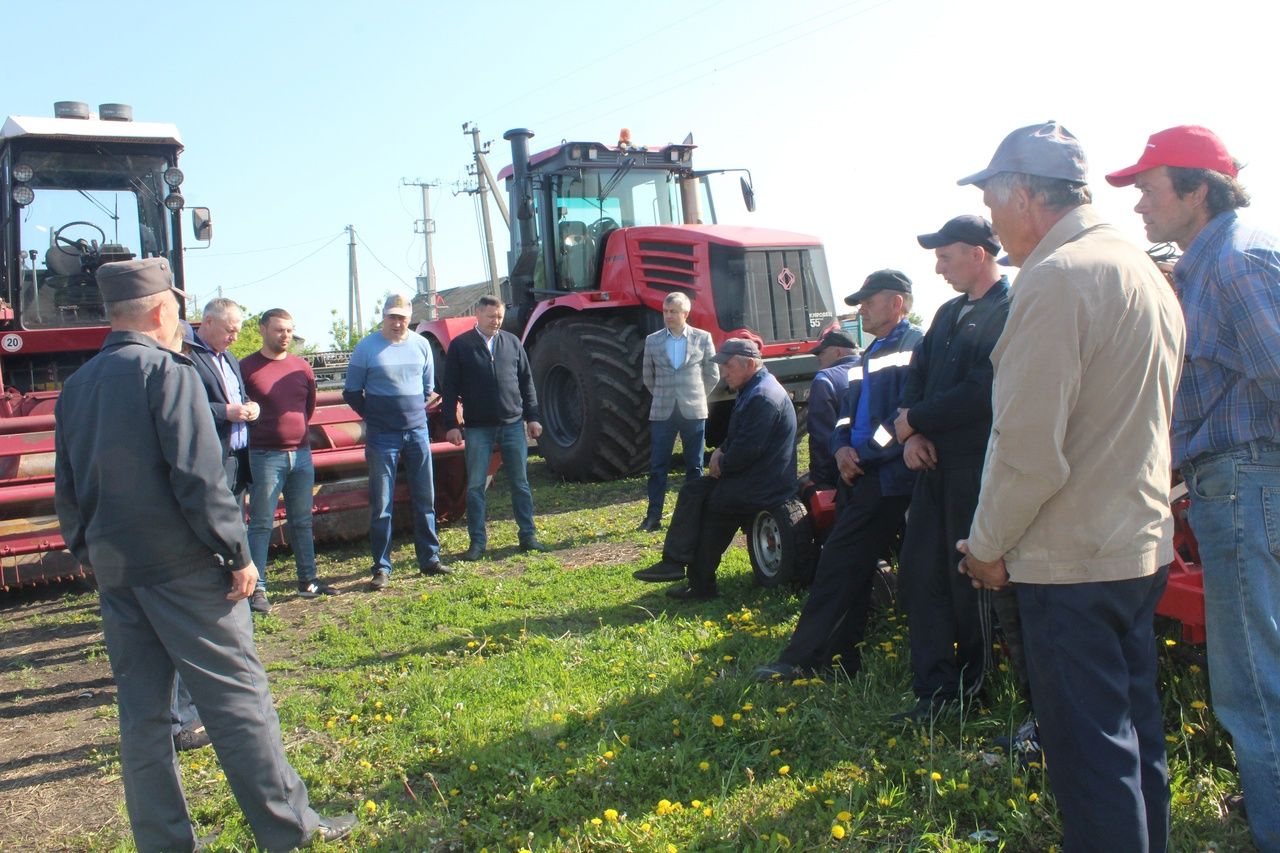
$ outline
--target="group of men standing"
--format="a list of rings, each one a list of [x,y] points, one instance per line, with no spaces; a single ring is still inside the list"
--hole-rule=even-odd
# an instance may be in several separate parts
[[[1180,126],[1152,135],[1138,164],[1106,176],[1116,186],[1136,184],[1149,240],[1175,242],[1184,253],[1167,282],[1156,265],[1094,212],[1083,150],[1068,130],[1053,121],[1009,133],[987,168],[959,182],[979,186],[992,220],[960,216],[918,241],[936,254],[936,271],[961,294],[938,310],[926,336],[908,324],[912,282],[898,270],[878,270],[849,298],[875,341],[857,358],[841,332],[826,335],[818,351],[830,351],[812,388],[810,482],[839,488],[838,511],[792,639],[775,662],[757,669],[760,679],[787,677],[832,666],[856,673],[877,562],[901,535],[899,585],[909,624],[915,706],[896,717],[921,722],[980,695],[990,661],[992,615],[1003,627],[1019,684],[1034,707],[1068,849],[1164,850],[1169,840],[1169,794],[1153,618],[1173,556],[1169,490],[1174,471],[1186,481],[1204,576],[1210,681],[1215,711],[1234,738],[1248,817],[1259,850],[1280,849],[1280,428],[1280,240],[1236,220],[1249,197],[1236,180],[1239,165],[1216,136],[1202,127]],[[782,392],[751,340],[729,339],[715,358],[738,395],[726,440],[701,479],[686,441],[687,473],[659,562],[634,574],[644,581],[688,580],[667,593],[680,599],[715,595],[715,567],[735,528],[790,495],[764,494],[763,485],[794,478],[794,415],[770,402]],[[668,352],[680,329],[669,324],[646,344],[646,383],[651,352],[695,385],[688,361]],[[656,529],[654,485],[665,484],[665,465],[654,464],[645,529]],[[1002,245],[1019,274],[1011,286],[996,263]],[[727,486],[723,460],[732,458],[739,480]]]

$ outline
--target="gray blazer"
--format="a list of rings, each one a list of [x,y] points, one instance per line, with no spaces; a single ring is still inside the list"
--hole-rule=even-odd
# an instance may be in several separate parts
[[[716,351],[711,336],[708,332],[686,325],[686,358],[682,365],[672,365],[666,350],[667,329],[663,328],[646,337],[643,358],[643,383],[652,395],[650,421],[664,420],[672,416],[678,405],[680,414],[690,419],[705,419],[708,414],[707,397],[717,384],[719,377],[718,366],[711,360]]]

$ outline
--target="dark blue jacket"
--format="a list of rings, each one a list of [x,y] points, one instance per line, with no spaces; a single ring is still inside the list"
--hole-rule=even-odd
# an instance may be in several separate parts
[[[502,426],[523,421],[541,421],[529,360],[522,343],[514,334],[498,330],[491,355],[484,337],[476,328],[455,338],[449,346],[444,367],[442,412],[446,429],[458,428],[457,401],[461,398],[465,421],[469,426],[484,427]]]
[[[932,442],[938,453],[939,468],[982,467],[992,423],[992,401],[993,368],[990,355],[1004,327],[1009,311],[1009,285],[1003,276],[957,324],[957,318],[968,297],[962,295],[942,305],[912,361],[900,405],[908,411],[908,423]]]
[[[729,422],[727,436],[721,447],[721,477],[711,496],[711,508],[726,513],[752,513],[778,505],[794,496],[797,486],[795,450],[797,425],[794,407],[784,388],[767,369],[762,368],[739,390]]]
[[[240,388],[240,399],[229,399],[220,368],[217,362],[217,357],[198,336],[191,347],[189,356],[200,378],[208,399],[218,437],[221,443],[224,457],[230,455],[230,443],[233,424],[227,417],[227,406],[231,403],[243,404],[249,401],[238,360],[228,352],[228,361],[239,382]]]
[[[863,355],[861,373],[850,383],[830,444],[832,455],[843,446],[853,446],[859,457],[859,464],[867,476],[879,476],[882,495],[910,495],[913,489],[915,474],[907,468],[902,459],[902,445],[895,440],[882,447],[873,439],[854,446],[851,442],[851,431],[859,400],[868,384],[870,391],[869,406],[870,426],[873,431],[882,425],[891,433],[909,371],[912,354],[922,343],[924,334],[904,319],[887,335],[873,353],[870,346]]]
[[[842,358],[832,365],[819,371],[813,379],[807,404],[807,422],[810,455],[809,470],[811,482],[819,486],[829,488],[835,485],[839,475],[830,447],[830,438],[838,418],[843,399],[852,378],[860,376],[860,356],[854,354]]]

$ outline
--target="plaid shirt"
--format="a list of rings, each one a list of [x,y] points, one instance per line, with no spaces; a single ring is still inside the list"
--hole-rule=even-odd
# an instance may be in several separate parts
[[[1174,466],[1179,466],[1202,455],[1222,452],[1252,440],[1280,441],[1280,238],[1240,223],[1232,210],[1214,217],[1192,241],[1174,269],[1175,284],[1188,327],[1186,359],[1176,399],[1172,429]]]

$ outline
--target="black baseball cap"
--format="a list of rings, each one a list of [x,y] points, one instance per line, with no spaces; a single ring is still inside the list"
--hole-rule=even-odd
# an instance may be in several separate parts
[[[842,331],[838,330],[831,330],[826,333],[811,352],[815,355],[829,348],[836,347],[840,347],[850,349],[857,349],[856,343],[846,334]]]
[[[973,215],[961,215],[951,219],[937,232],[919,235],[917,239],[921,247],[927,249],[936,249],[959,242],[969,245],[982,247],[992,256],[998,255],[1001,249],[1000,243],[994,234],[991,224],[984,217]]]
[[[859,304],[875,293],[886,290],[908,294],[912,293],[912,285],[910,279],[901,271],[890,269],[883,269],[872,273],[868,276],[859,290],[845,298],[845,303],[852,306]]]

